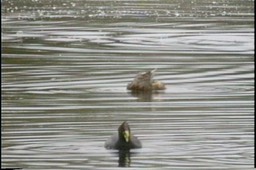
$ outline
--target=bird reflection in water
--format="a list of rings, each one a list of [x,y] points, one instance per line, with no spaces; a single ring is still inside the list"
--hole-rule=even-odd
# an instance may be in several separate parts
[[[139,153],[137,152],[133,149],[132,150],[128,149],[130,150],[118,150],[117,152],[113,152],[114,156],[117,157],[118,157],[118,167],[131,167],[132,165],[132,157],[136,155],[137,154]]]
[[[119,150],[118,154],[119,152],[119,156],[118,165],[120,167],[130,167],[131,163],[131,157],[130,150]]]
[[[138,102],[149,102],[153,101],[154,98],[158,96],[159,96],[165,92],[159,91],[146,91],[148,92],[142,91],[128,91],[128,95],[129,94],[134,97],[136,97]]]

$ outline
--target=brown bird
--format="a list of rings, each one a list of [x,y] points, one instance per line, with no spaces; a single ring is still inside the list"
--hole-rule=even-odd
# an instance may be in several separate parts
[[[129,90],[136,91],[149,91],[158,90],[162,90],[166,89],[165,84],[159,81],[153,79],[154,74],[156,70],[155,68],[154,70],[145,72],[144,73],[140,73],[136,76],[132,82],[127,85],[127,89]]]

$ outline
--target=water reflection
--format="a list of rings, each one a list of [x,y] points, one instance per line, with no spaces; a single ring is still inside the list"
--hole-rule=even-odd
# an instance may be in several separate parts
[[[131,165],[131,155],[130,150],[119,150],[118,155],[119,156],[118,163],[118,167],[130,167]]]
[[[138,102],[152,102],[154,99],[154,97],[158,96],[165,93],[163,92],[165,91],[128,91],[127,93],[134,97],[136,97]]]
[[[247,169],[253,166],[253,128],[254,68],[253,64],[254,48],[254,6],[252,0],[240,1],[236,0],[228,1],[199,0],[190,2],[178,0],[168,1],[116,1],[112,0],[98,1],[81,1],[55,0],[50,4],[43,1],[28,0],[24,1],[8,0],[3,1],[2,20],[4,26],[2,32],[3,37],[2,96],[2,162],[4,167],[24,167],[24,169],[86,169],[98,168],[109,169],[114,166],[129,167],[188,169],[188,167],[211,169],[217,166],[223,169]],[[116,126],[116,122],[125,120],[135,122],[134,130],[138,133],[145,144],[146,153],[133,157],[131,152],[117,152],[112,158],[102,146],[102,137],[107,136]],[[136,92],[126,91],[126,85],[132,80],[139,70],[147,71],[153,68],[161,69],[160,74],[155,77],[172,87],[160,92]],[[71,145],[80,149],[70,149]],[[137,71],[132,75],[128,75],[133,71]],[[113,162],[113,157],[118,159]]]
[[[117,161],[118,167],[131,167],[132,165],[132,157],[134,157],[134,156],[139,154],[136,150],[136,153],[133,149],[131,150],[121,150],[113,152],[112,153],[113,156],[118,158],[118,163]]]

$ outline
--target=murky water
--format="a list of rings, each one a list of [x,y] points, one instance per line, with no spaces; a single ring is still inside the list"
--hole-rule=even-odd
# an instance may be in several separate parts
[[[129,166],[135,169],[141,168],[196,169],[229,168],[248,169],[253,167],[254,94],[254,64],[254,12],[253,1],[247,0],[243,1],[233,0],[182,1],[178,0],[166,1],[111,1],[80,1],[52,1],[28,0],[23,1],[7,0],[2,2],[2,167],[19,167],[26,169],[110,169],[120,166]],[[144,148],[125,153],[104,149],[104,141],[116,131],[123,120],[128,120],[132,131],[142,142]],[[158,93],[134,94],[126,90],[126,86],[138,72],[147,71],[158,68],[155,78],[167,84],[167,90]]]

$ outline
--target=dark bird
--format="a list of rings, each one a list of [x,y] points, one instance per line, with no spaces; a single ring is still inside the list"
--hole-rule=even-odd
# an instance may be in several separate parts
[[[145,72],[144,73],[140,73],[136,76],[132,82],[127,85],[127,89],[129,90],[136,91],[149,91],[158,90],[162,90],[166,89],[165,84],[159,81],[155,80],[153,80],[154,73],[156,70],[155,68],[154,70]]]
[[[139,139],[131,134],[131,131],[129,126],[127,122],[125,121],[119,126],[118,131],[118,133],[110,137],[105,143],[105,148],[108,149],[126,150],[138,148],[141,148],[142,146],[142,145]]]

